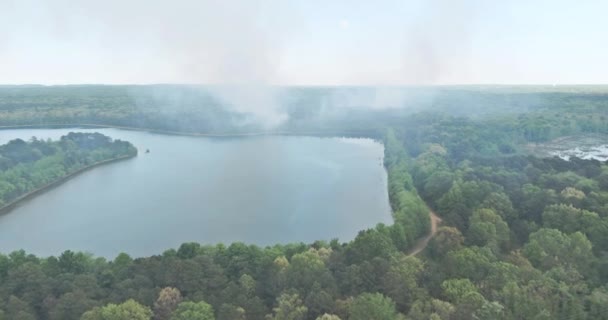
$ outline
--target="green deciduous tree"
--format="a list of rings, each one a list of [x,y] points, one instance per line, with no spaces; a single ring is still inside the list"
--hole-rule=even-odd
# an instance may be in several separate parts
[[[15,296],[11,295],[8,300],[5,306],[5,318],[13,320],[36,320],[37,318],[33,309],[25,302]]]
[[[506,222],[504,222],[502,218],[491,209],[480,209],[475,210],[469,221],[469,227],[466,240],[471,244],[479,246],[488,246],[496,252],[497,252],[501,249],[506,250],[508,246],[510,230]]]
[[[449,320],[455,309],[453,305],[449,302],[443,301],[436,299],[430,299],[426,300],[420,299],[415,302],[412,307],[408,315],[408,319],[415,320],[426,320],[430,319],[437,320]]]
[[[287,282],[290,287],[296,289],[304,297],[309,293],[315,283],[321,284],[324,287],[333,287],[333,277],[326,267],[324,261],[315,250],[310,250],[305,252],[297,254],[293,256],[287,269],[286,270]]]
[[[473,315],[473,319],[478,320],[497,320],[504,319],[505,316],[504,311],[504,307],[499,303],[494,301],[492,302],[485,301],[479,310],[476,311]]]
[[[466,247],[456,251],[449,252],[444,265],[443,268],[445,268],[449,277],[458,278],[467,278],[475,281],[479,281],[487,276],[491,268],[492,264],[496,259],[496,258],[490,249],[486,248],[472,247]]]
[[[123,303],[118,305],[114,304],[109,304],[102,307],[97,307],[84,313],[81,318],[83,320],[150,320],[153,314],[150,308],[143,306],[135,301],[130,299]]]
[[[518,212],[514,209],[511,201],[508,195],[503,192],[493,192],[484,199],[481,205],[482,208],[488,208],[494,210],[497,214],[501,216],[503,220],[508,221],[506,222],[512,221],[518,218]]]
[[[289,294],[285,293],[280,296],[277,300],[277,307],[273,308],[273,314],[265,316],[267,320],[304,320],[308,311],[307,307],[303,305],[301,300],[297,294]]]
[[[468,279],[450,279],[444,281],[441,285],[444,294],[450,302],[457,304],[468,294],[472,292],[478,293],[478,291],[474,284]]]
[[[380,320],[397,320],[398,315],[395,304],[390,298],[386,297],[379,293],[364,293],[355,298],[350,306],[349,315],[349,319],[354,320],[367,320],[371,319]]]
[[[390,234],[379,231],[375,229],[369,229],[364,231],[360,231],[356,238],[349,246],[347,254],[349,258],[349,260],[355,263],[373,259],[375,257],[388,258],[397,252],[397,249],[393,243]]]
[[[430,241],[428,247],[429,253],[433,258],[438,259],[442,259],[446,256],[448,252],[457,250],[461,248],[464,242],[464,238],[461,232],[457,228],[451,227],[439,227],[436,234]]]
[[[407,312],[413,302],[423,294],[423,290],[418,286],[418,282],[421,276],[424,266],[422,261],[415,257],[410,257],[401,255],[392,259],[390,265],[388,272],[384,275],[383,284],[385,294],[396,302],[399,311]]]
[[[523,252],[533,265],[543,270],[548,270],[554,267],[562,265],[575,267],[584,274],[589,271],[590,264],[593,262],[594,257],[592,251],[592,245],[585,235],[579,232],[576,232],[570,235],[566,235],[555,229],[547,229],[543,228],[538,231],[531,234],[529,241],[524,247]]]
[[[244,320],[246,319],[246,315],[245,311],[242,307],[238,307],[230,304],[222,304],[222,305],[219,310],[217,320]]]
[[[80,290],[69,292],[60,297],[49,313],[49,319],[54,320],[79,320],[83,313],[99,304],[96,301],[86,296],[84,292]]]
[[[184,301],[186,302],[181,302],[173,312],[170,320],[215,320],[214,312],[212,306],[207,303],[203,301],[196,302],[188,301]]]

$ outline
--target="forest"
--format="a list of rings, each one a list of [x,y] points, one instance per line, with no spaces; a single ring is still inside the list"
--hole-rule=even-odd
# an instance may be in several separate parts
[[[0,147],[0,208],[25,195],[53,183],[82,169],[104,161],[115,159],[135,156],[137,152],[136,148],[128,142],[113,139],[98,133],[70,133],[61,137],[58,141],[44,140],[33,137],[28,141],[20,139],[12,140]]]
[[[462,86],[412,87],[285,87],[257,88],[266,99],[259,99],[246,88],[228,87],[221,90],[213,86],[175,85],[124,85],[12,86],[0,86],[0,126],[32,125],[37,126],[87,124],[119,126],[190,133],[233,133],[257,131],[286,132],[310,134],[372,136],[379,139],[383,137],[387,127],[408,128],[414,114],[430,113],[473,119],[498,118],[501,125],[514,126],[523,131],[532,142],[580,131],[605,130],[606,118],[605,100],[608,95],[608,87],[603,86]],[[269,129],[255,119],[255,108],[243,108],[242,102],[227,100],[223,90],[227,91],[258,108],[285,116],[286,120]],[[568,120],[570,124],[560,123]]]
[[[384,164],[388,173],[388,188],[394,223],[360,231],[353,241],[342,243],[337,240],[273,245],[265,248],[241,243],[210,245],[187,243],[154,256],[133,258],[123,252],[111,261],[81,252],[66,251],[56,257],[39,257],[20,251],[0,255],[0,319],[73,319],[96,320],[148,319],[237,320],[370,320],[423,320],[608,319],[608,163],[578,159],[542,158],[525,152],[524,145],[543,142],[562,136],[589,133],[608,133],[608,109],[603,91],[582,93],[577,90],[557,93],[510,89],[506,92],[478,92],[470,109],[451,110],[447,97],[440,98],[426,110],[382,110],[340,115],[315,126],[311,115],[291,118],[285,128],[316,129],[335,124],[334,130],[353,131],[382,140],[385,147]],[[97,160],[91,150],[98,150],[73,134],[58,142],[15,142],[25,150],[13,158],[2,148],[2,173],[21,165],[32,167],[48,155],[37,144],[48,146],[63,160],[81,158],[80,167]],[[444,220],[426,249],[416,255],[409,254],[416,241],[430,231],[429,209],[435,212]],[[5,103],[3,111],[11,114],[14,123],[29,124],[26,114],[32,107]],[[479,107],[497,96],[496,106],[478,114]],[[455,100],[464,105],[472,95],[458,91],[443,94],[469,97]],[[122,142],[118,155],[131,152],[129,144]],[[73,112],[72,108],[49,108],[48,112]],[[84,157],[69,156],[82,149],[90,148]],[[114,109],[93,106],[94,114]]]

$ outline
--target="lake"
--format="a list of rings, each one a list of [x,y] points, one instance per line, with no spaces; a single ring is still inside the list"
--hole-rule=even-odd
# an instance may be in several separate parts
[[[166,249],[178,247],[181,243],[192,241],[207,244],[241,242],[265,246],[278,243],[309,242],[339,238],[341,242],[353,239],[359,230],[392,221],[387,189],[387,176],[383,165],[383,145],[370,139],[305,137],[301,136],[267,136],[236,138],[217,138],[176,136],[106,128],[100,129],[20,129],[0,130],[0,145],[14,138],[28,139],[33,136],[56,139],[69,132],[100,132],[113,138],[130,141],[140,150],[136,158],[94,168],[20,205],[6,215],[0,216],[0,252],[6,253],[19,249],[42,256],[56,255],[67,249],[91,252],[95,255],[112,258],[122,251],[137,256],[160,254]]]

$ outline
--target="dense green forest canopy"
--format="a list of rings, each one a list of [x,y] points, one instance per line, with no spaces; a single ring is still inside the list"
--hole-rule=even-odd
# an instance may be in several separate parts
[[[598,123],[606,123],[608,86],[472,86],[404,87],[286,87],[253,88],[264,91],[261,99],[248,88],[183,85],[124,85],[120,86],[102,85],[72,85],[68,86],[0,86],[0,125],[99,124],[187,132],[222,133],[262,130],[304,132],[309,131],[334,133],[351,132],[382,138],[387,126],[402,127],[412,114],[424,111],[451,116],[481,118],[511,115],[511,125],[517,125],[530,140],[542,140],[562,135],[562,132],[548,132],[552,128],[568,132],[579,130],[589,131],[598,130]],[[254,108],[272,108],[274,112],[285,115],[285,121],[270,129],[250,120]],[[226,92],[242,97],[238,99],[226,99]],[[246,110],[239,109],[238,103],[255,106]],[[523,113],[528,113],[524,119],[517,119]],[[568,120],[569,125],[561,124]]]
[[[282,244],[264,248],[241,243],[210,245],[187,243],[152,257],[133,258],[123,253],[110,261],[84,253],[66,251],[58,257],[38,257],[19,251],[0,256],[0,319],[152,319],[348,319],[359,320],[426,319],[607,319],[608,307],[608,164],[594,160],[541,158],[523,152],[523,145],[581,133],[608,133],[608,101],[603,88],[574,87],[557,92],[552,87],[501,88],[452,88],[436,93],[424,111],[410,109],[356,110],[315,123],[315,108],[293,107],[284,129],[312,129],[355,130],[383,140],[390,201],[395,223],[361,231],[353,241]],[[64,100],[82,90],[100,90],[110,98],[125,87],[95,87],[62,88],[72,93],[55,93],[58,100],[41,111],[39,121],[76,122],[92,120],[108,124],[127,124],[138,116],[122,102],[83,107],[78,114]],[[14,92],[11,105],[6,92],[31,88],[2,88],[3,110],[15,124],[36,124],[28,113],[38,115],[36,99],[46,99],[50,93],[30,96],[31,106],[16,106],[15,101],[24,101],[23,96]],[[428,204],[444,221],[426,249],[416,256],[408,254],[418,239],[429,232]],[[298,93],[313,103],[326,88],[315,88]],[[148,121],[158,115],[149,109],[139,126],[166,129]],[[57,118],[44,118],[42,114],[57,110]],[[209,129],[201,127],[178,127],[186,131]],[[81,99],[98,99],[81,92]],[[102,118],[103,111],[117,118]]]
[[[0,208],[33,191],[44,187],[75,172],[84,168],[103,161],[136,155],[137,151],[129,142],[112,139],[99,133],[77,133],[71,132],[56,141],[38,139],[33,136],[28,142],[18,138],[0,146]]]

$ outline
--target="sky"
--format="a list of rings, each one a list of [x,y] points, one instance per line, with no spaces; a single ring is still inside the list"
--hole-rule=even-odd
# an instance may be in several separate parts
[[[75,84],[92,83],[125,84],[174,83],[283,85],[441,85],[464,84],[608,84],[607,0],[522,0],[500,1],[465,0],[351,0],[347,1],[333,0],[171,0],[0,0],[0,84]]]

